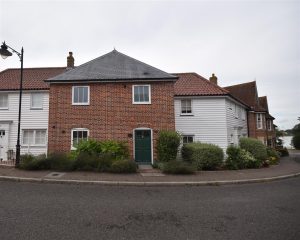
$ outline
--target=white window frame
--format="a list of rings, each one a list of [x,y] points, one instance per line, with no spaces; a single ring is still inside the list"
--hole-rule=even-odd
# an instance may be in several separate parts
[[[5,107],[0,107],[0,110],[8,110],[9,102],[9,98],[8,93],[1,93],[0,91],[0,96],[6,96],[7,100],[6,103],[7,101],[7,106]]]
[[[36,146],[45,147],[47,144],[47,129],[22,129],[22,146]],[[26,143],[24,143],[24,132],[26,131],[33,131],[33,135],[34,143],[30,144]],[[43,144],[37,144],[36,141],[36,131],[45,131],[45,140]]]
[[[183,139],[186,138],[190,138],[191,137],[193,141],[191,142],[194,143],[195,142],[194,135],[182,135],[182,140],[182,144],[186,144],[190,142],[184,143],[184,140]]]
[[[236,104],[234,104],[234,115],[237,120],[238,118],[238,110],[239,106]]]
[[[263,114],[261,113],[256,113],[256,121],[257,129],[263,129]],[[260,117],[260,121],[259,119]]]
[[[30,96],[30,109],[36,110],[40,110],[43,109],[43,104],[44,94],[42,93],[31,93]],[[41,103],[41,107],[34,107],[33,104],[33,95],[40,95],[42,99],[40,100],[42,100]]]
[[[90,103],[90,86],[72,86],[72,105],[89,105]],[[83,102],[77,103],[74,102],[74,89],[77,88],[87,88],[88,90],[88,97],[87,102]]]
[[[268,131],[272,131],[272,127],[273,123],[272,125],[272,120],[267,120],[268,127]]]
[[[181,99],[180,102],[180,115],[189,116],[189,115],[193,115],[193,103],[192,99]],[[182,101],[190,101],[191,105],[191,113],[183,113],[182,110],[183,104],[182,106]]]
[[[242,112],[242,120],[245,121],[246,119],[246,110],[242,108],[241,110]]]
[[[87,141],[89,138],[89,129],[85,128],[74,128],[72,129],[71,130],[71,150],[76,150],[77,148],[73,146],[73,132],[76,131],[87,131]]]
[[[141,85],[132,85],[132,104],[151,104],[151,85],[149,84],[145,84]],[[137,87],[145,87],[147,86],[149,90],[149,101],[137,102],[135,102],[134,95],[134,88]]]

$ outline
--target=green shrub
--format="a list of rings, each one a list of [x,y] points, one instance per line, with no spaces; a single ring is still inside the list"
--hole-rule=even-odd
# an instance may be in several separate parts
[[[267,152],[269,163],[269,164],[274,165],[274,164],[278,164],[280,156],[280,153],[275,150],[276,149],[271,148],[267,148]]]
[[[137,165],[134,161],[130,160],[118,160],[114,162],[113,162],[109,170],[110,172],[115,173],[136,173],[137,171]]]
[[[267,159],[267,153],[266,146],[260,141],[256,139],[252,138],[241,138],[240,141],[240,147],[245,150],[252,154],[254,158],[258,160],[262,163],[263,161]]]
[[[184,145],[184,149],[183,160],[184,160],[193,164],[197,167],[198,170],[214,170],[221,166],[223,162],[224,155],[223,151],[219,146],[212,144],[196,142],[197,143],[189,143]]]
[[[94,153],[84,152],[80,152],[76,159],[74,164],[74,168],[77,170],[88,171],[96,171],[98,168],[99,163],[99,159],[98,155]]]
[[[300,150],[300,132],[296,132],[292,139],[292,144],[296,150],[297,149]]]
[[[226,154],[227,152],[227,158],[225,162],[226,167],[229,169],[234,170],[246,168],[259,168],[261,165],[261,161],[258,160],[254,158],[252,154],[244,149],[241,148],[237,146],[229,146],[227,149]]]
[[[196,171],[196,167],[192,165],[187,163],[188,162],[178,161],[168,161],[170,162],[165,162],[163,165],[162,170],[164,173],[173,174],[192,174]]]
[[[167,162],[173,160],[175,160],[177,155],[179,144],[180,146],[180,134],[174,131],[169,131],[163,130],[165,131],[160,131],[157,143],[157,148],[158,160],[161,162]]]
[[[110,153],[101,153],[98,158],[98,163],[97,170],[101,172],[106,172],[110,170],[108,169],[110,169],[113,162],[116,161],[114,156]]]
[[[101,143],[98,141],[91,139],[90,139],[86,141],[81,141],[77,146],[75,152],[76,153],[75,156],[78,155],[83,152],[91,154],[100,154],[102,151]]]
[[[38,167],[36,161],[35,156],[34,156],[30,154],[24,154],[26,155],[21,155],[20,158],[20,164],[19,168],[21,169],[30,170],[38,170]]]
[[[244,149],[241,149],[240,155],[239,158],[240,156],[242,163],[243,161],[243,167],[246,168],[260,168],[262,164],[263,163],[259,160],[255,158],[254,157],[252,154]]]
[[[40,168],[43,169],[50,169],[55,170],[68,171],[73,170],[74,166],[74,161],[68,157],[69,156],[65,153],[61,153],[60,152],[56,153],[52,153],[47,156],[48,157],[41,158],[37,157],[37,160],[40,161]]]
[[[115,158],[120,160],[125,159],[127,159],[129,156],[129,150],[127,144],[124,142],[116,141],[112,140],[108,140],[100,143],[102,153],[109,153],[115,156]]]
[[[52,153],[47,156],[44,154],[36,156],[30,155],[23,155],[21,158],[20,168],[28,170],[57,170],[66,171],[73,170],[73,167],[74,161],[71,160],[66,154],[62,153]]]
[[[283,147],[280,147],[276,148],[276,151],[279,152],[280,156],[280,157],[284,157],[289,156],[289,153],[286,147],[282,148]]]
[[[241,148],[237,146],[231,145],[229,146],[228,146],[226,151],[227,157],[225,164],[228,169],[234,170],[241,169],[245,167],[245,164],[240,155],[241,155]]]

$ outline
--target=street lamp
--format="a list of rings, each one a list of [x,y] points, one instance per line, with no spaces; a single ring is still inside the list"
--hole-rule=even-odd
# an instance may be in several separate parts
[[[23,59],[24,51],[22,46],[21,53],[20,53],[9,46],[4,42],[3,42],[2,46],[1,44],[0,54],[3,59],[5,59],[10,56],[12,56],[12,53],[7,49],[9,48],[13,53],[17,54],[20,60],[21,64],[21,73],[20,80],[19,99],[19,104],[18,123],[18,133],[17,137],[16,154],[16,158],[15,167],[19,167],[20,161],[20,133],[21,115],[21,108],[22,100],[22,96],[23,72]]]

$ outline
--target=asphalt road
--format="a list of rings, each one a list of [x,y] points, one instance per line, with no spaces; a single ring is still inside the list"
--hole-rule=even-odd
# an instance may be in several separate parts
[[[145,239],[214,239],[247,240],[245,239],[292,240],[300,239],[300,177],[287,180],[256,184],[201,187],[116,187],[106,186],[76,185],[0,182],[0,240],[13,239],[31,240],[40,239]]]

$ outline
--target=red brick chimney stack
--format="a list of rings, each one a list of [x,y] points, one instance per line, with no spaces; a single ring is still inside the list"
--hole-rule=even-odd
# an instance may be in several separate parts
[[[74,61],[73,52],[69,52],[69,56],[67,58],[67,68],[74,68]]]
[[[215,75],[214,72],[211,77],[209,79],[210,82],[216,84],[214,85],[218,85],[218,79]]]

